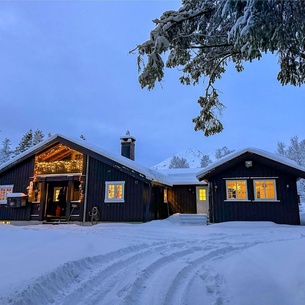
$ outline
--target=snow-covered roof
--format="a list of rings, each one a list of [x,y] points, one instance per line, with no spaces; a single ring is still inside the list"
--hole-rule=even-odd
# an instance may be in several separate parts
[[[199,181],[196,176],[200,169],[201,168],[174,168],[172,169],[158,169],[157,171],[167,176],[171,179],[173,185],[197,185],[199,184],[204,185],[207,183],[203,181]]]
[[[172,184],[171,180],[165,175],[157,171],[140,165],[134,161],[122,156],[118,156],[110,153],[97,146],[86,141],[81,139],[77,139],[70,137],[64,136],[60,134],[56,134],[43,141],[27,150],[4,164],[0,165],[0,171],[19,162],[28,156],[32,154],[56,139],[60,138],[64,139],[89,150],[118,163],[125,167],[142,175],[148,180],[153,181],[171,186]]]
[[[301,166],[300,166],[295,162],[285,157],[256,148],[246,148],[241,150],[227,155],[203,169],[198,172],[196,176],[199,179],[201,179],[209,173],[210,173],[220,166],[246,153],[255,154],[266,158],[289,167],[297,170],[303,172],[305,177],[305,168]]]

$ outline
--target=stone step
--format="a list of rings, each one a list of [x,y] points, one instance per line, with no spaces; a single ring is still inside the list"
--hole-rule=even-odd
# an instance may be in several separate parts
[[[205,214],[179,214],[179,219],[181,224],[194,224],[199,225],[197,224],[203,225],[207,225],[208,221],[208,216]]]

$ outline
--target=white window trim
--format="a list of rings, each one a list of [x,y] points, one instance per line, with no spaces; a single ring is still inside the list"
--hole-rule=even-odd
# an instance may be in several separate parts
[[[254,179],[253,182],[254,197],[254,201],[259,202],[279,202],[279,200],[277,198],[276,180],[277,179],[264,178],[260,178],[262,179]],[[258,181],[273,181],[274,185],[274,192],[275,198],[273,199],[266,199],[258,198],[256,197],[256,193],[255,182]]]
[[[0,188],[6,188],[4,189],[11,188],[12,190],[13,193],[13,189],[14,185],[12,184],[10,185],[0,185]],[[0,200],[0,204],[7,204],[7,194],[5,191],[4,200]]]
[[[105,198],[104,202],[107,203],[115,203],[119,202],[121,203],[125,202],[125,181],[105,181]],[[108,185],[122,185],[122,199],[110,198],[109,200],[108,195]]]
[[[249,201],[248,196],[248,189],[247,180],[238,178],[234,179],[230,179],[226,180],[226,200],[224,200],[228,202],[235,201],[241,201],[245,202]],[[246,188],[246,197],[245,199],[233,198],[228,198],[228,182],[232,182],[233,181],[241,181],[245,182]]]

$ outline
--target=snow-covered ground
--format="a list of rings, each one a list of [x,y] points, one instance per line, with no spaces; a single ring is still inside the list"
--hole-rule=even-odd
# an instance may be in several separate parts
[[[305,226],[278,225],[270,222],[230,222],[205,226],[195,225],[183,225],[176,221],[177,217],[173,216],[169,219],[140,224],[106,223],[93,226],[63,225],[46,225],[16,226],[0,224],[1,247],[0,256],[0,305],[17,305],[69,304],[73,305],[98,304],[127,304],[134,305],[153,304],[158,305],[172,304],[255,305],[261,304],[276,305],[305,305]]]

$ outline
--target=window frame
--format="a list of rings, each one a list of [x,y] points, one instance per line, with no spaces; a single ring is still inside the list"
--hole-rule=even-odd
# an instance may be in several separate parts
[[[14,185],[12,184],[9,184],[5,185],[0,185],[0,189],[6,189],[4,195],[4,199],[2,200],[0,200],[0,204],[7,204],[7,195],[11,193],[13,193],[13,189]],[[11,191],[10,193],[7,193],[7,189],[9,189],[10,187]]]
[[[105,197],[104,202],[107,203],[124,203],[125,201],[125,181],[105,181]],[[122,187],[122,198],[109,198],[109,187],[110,185],[114,185],[116,187],[117,185],[121,185]]]
[[[278,200],[277,196],[276,179],[266,178],[261,178],[259,179],[253,179],[253,185],[254,201],[272,202],[277,201],[279,201]],[[267,181],[271,181],[273,182],[274,190],[274,198],[257,198],[256,186],[255,183],[258,182],[262,182],[262,181],[266,183]]]
[[[226,200],[224,201],[230,201],[228,202],[235,201],[249,201],[249,196],[248,198],[249,193],[248,190],[247,179],[226,179]],[[228,186],[228,182],[236,182],[237,185],[237,182],[244,182],[245,184],[246,198],[229,198],[229,194],[228,190],[229,190]]]

